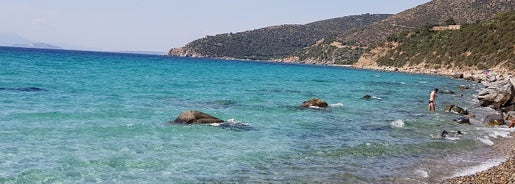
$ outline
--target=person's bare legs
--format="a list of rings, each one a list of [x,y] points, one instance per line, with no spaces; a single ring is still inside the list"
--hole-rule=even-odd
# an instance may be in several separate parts
[[[431,111],[435,111],[435,107],[434,102],[432,102],[428,104],[428,110]]]

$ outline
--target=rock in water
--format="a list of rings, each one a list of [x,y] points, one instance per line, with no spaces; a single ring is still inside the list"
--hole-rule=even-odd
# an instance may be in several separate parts
[[[483,124],[486,125],[494,126],[495,125],[502,125],[504,124],[504,120],[502,115],[500,114],[488,114],[484,119]]]
[[[492,105],[494,108],[499,109],[502,107],[509,105],[515,98],[515,88],[511,83],[509,80],[501,80],[503,81],[498,81],[490,84],[487,88],[482,89],[479,93],[477,98],[480,102],[481,106],[485,107],[488,106]]]
[[[508,112],[507,112],[505,116],[505,120],[511,121],[509,120],[515,120],[515,111],[510,111]]]
[[[181,124],[200,124],[219,123],[224,122],[224,121],[211,115],[207,114],[206,113],[194,110],[183,111],[173,122],[170,123]]]
[[[445,89],[442,90],[438,92],[441,94],[455,94],[455,92],[451,90]]]
[[[446,112],[450,112],[459,114],[466,115],[468,114],[468,111],[456,105],[448,105],[446,106],[444,111]]]
[[[301,106],[304,107],[313,107],[324,108],[328,107],[328,103],[323,100],[322,100],[318,98],[313,98],[307,101],[304,101]]]
[[[470,126],[471,122],[470,124],[470,119],[465,117],[462,117],[452,120],[460,124],[469,124]]]

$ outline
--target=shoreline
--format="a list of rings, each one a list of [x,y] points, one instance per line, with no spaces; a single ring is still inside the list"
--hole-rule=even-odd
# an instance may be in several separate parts
[[[333,65],[336,66],[341,66],[356,69],[371,70],[389,72],[398,72],[415,74],[436,75],[446,76],[454,78],[460,78],[471,81],[483,82],[481,81],[493,82],[500,79],[507,78],[514,78],[515,72],[511,71],[494,69],[484,70],[462,69],[459,70],[455,69],[427,69],[416,67],[400,67],[382,66],[384,67],[376,66],[369,66],[347,65]]]
[[[515,132],[513,130],[510,136],[505,138],[498,138],[494,140],[495,144],[489,148],[486,148],[491,152],[496,153],[496,155],[505,155],[505,159],[501,162],[497,162],[493,163],[491,162],[487,163],[483,162],[482,164],[470,167],[463,168],[474,172],[471,174],[456,174],[450,178],[447,178],[442,181],[443,184],[450,184],[473,183],[511,183],[515,182],[515,139],[512,137],[515,136]],[[501,158],[492,158],[489,160],[499,159]]]
[[[510,133],[506,137],[496,138],[492,141],[492,145],[484,150],[476,150],[478,153],[483,151],[494,153],[483,157],[489,161],[469,166],[462,166],[463,171],[456,170],[453,176],[445,178],[440,182],[445,184],[478,183],[515,183],[515,137],[515,129],[507,128]],[[480,83],[486,88],[491,83],[501,80],[507,80],[513,84],[515,84],[514,71],[484,70],[468,70],[436,69],[421,69],[417,67],[412,67],[408,68],[404,67],[399,68],[395,67],[364,66],[348,65],[346,67],[354,69],[371,70],[389,72],[398,72],[415,74],[436,75],[446,76],[451,78],[468,80],[468,81]],[[501,160],[503,161],[492,162],[492,160]],[[500,155],[504,155],[504,158],[499,158]]]

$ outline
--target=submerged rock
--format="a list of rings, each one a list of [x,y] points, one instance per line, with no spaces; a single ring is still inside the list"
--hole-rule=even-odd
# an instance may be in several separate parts
[[[469,89],[469,87],[465,85],[461,85],[458,87],[460,90],[464,90]]]
[[[452,120],[460,124],[468,124],[470,125],[471,123],[469,118],[465,117],[459,117],[461,118],[454,119]]]
[[[46,91],[48,90],[36,87],[22,87],[20,88],[0,88],[0,90],[14,91],[31,92]]]
[[[211,115],[207,114],[206,113],[194,110],[183,111],[173,122],[170,123],[181,124],[202,124],[219,123],[224,122],[224,121]]]
[[[237,121],[233,119],[230,119],[225,122],[219,123],[212,123],[209,125],[219,127],[221,128],[234,130],[239,131],[246,130],[244,131],[254,130],[254,128],[248,125],[241,122]]]
[[[439,93],[444,94],[455,94],[455,92],[451,90],[445,89],[440,91],[439,92]]]

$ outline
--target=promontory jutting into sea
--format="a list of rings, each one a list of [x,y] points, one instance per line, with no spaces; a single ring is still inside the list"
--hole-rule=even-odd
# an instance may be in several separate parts
[[[168,56],[138,54],[10,47],[0,47],[0,183],[441,183],[458,176],[469,175],[507,160],[513,148],[498,148],[499,141],[511,146],[515,112],[515,60],[515,2],[503,0],[435,0],[394,15],[380,14],[356,15],[320,21],[304,25],[282,25],[242,32],[215,35],[195,40],[180,48],[171,49]],[[503,182],[513,181],[513,175],[504,176],[488,180]],[[433,105],[437,108],[433,112],[427,109]]]

